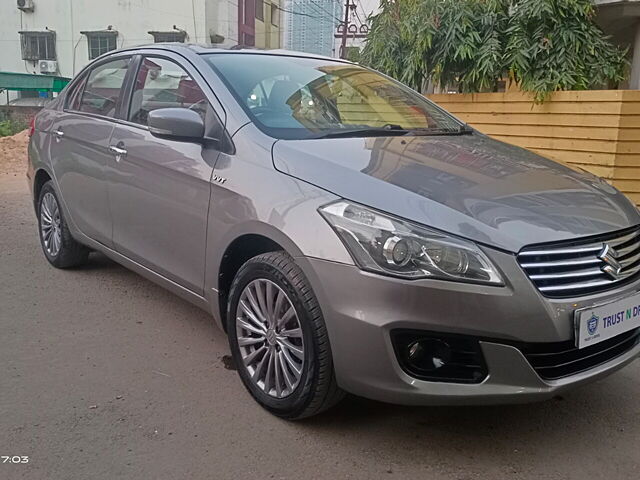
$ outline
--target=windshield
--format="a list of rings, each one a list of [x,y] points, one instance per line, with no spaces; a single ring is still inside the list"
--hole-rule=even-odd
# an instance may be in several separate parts
[[[288,56],[256,54],[234,54],[217,53],[204,55],[211,66],[221,77],[238,101],[258,127],[270,136],[283,139],[302,139],[326,136],[348,136],[351,130],[354,136],[368,136],[387,131],[391,134],[431,134],[461,131],[463,125],[438,107],[407,87],[377,73],[356,65],[336,61]]]

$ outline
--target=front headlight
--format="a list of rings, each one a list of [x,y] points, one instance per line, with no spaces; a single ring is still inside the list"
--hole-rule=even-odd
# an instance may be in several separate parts
[[[359,266],[363,269],[379,273],[412,279],[421,278],[433,278],[481,283],[502,284],[500,275],[489,259],[474,243],[445,235],[445,234],[386,215],[363,206],[344,201],[339,201],[318,209],[322,215],[336,231],[343,241]]]

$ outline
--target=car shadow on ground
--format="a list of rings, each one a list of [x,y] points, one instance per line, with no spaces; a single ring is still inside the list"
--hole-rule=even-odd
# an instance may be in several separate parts
[[[488,468],[492,465],[511,463],[514,474],[524,468],[538,469],[547,461],[568,462],[568,458],[595,458],[602,454],[600,437],[607,438],[613,443],[627,442],[634,444],[635,419],[638,412],[625,412],[632,389],[625,390],[621,382],[612,379],[579,389],[566,396],[535,404],[490,406],[424,406],[414,407],[391,405],[351,396],[328,412],[301,422],[302,428],[315,437],[320,437],[329,445],[342,435],[349,446],[383,458],[388,454],[395,464],[411,465],[419,457],[426,463],[458,459],[462,469]],[[622,450],[617,455],[625,456]]]
[[[106,273],[118,273],[136,275],[136,273],[127,269],[100,252],[91,251],[88,261],[84,264],[73,268],[72,270],[78,272],[87,272],[100,271]]]
[[[489,406],[402,406],[378,402],[349,395],[338,405],[318,416],[293,423],[284,422],[293,430],[309,434],[330,445],[337,438],[354,448],[370,448],[374,451],[384,446],[393,450],[398,461],[429,451],[438,455],[455,454],[473,446],[473,455],[490,457],[506,452],[533,452],[539,449],[576,449],[579,445],[567,443],[567,435],[574,439],[578,439],[586,454],[598,447],[589,443],[601,431],[616,432],[620,435],[632,435],[638,410],[627,409],[636,387],[628,383],[638,381],[633,374],[623,370],[610,377],[547,401],[529,404]],[[93,253],[90,263],[76,270],[81,273],[99,271],[128,283],[127,279],[135,279],[137,275],[112,261],[103,255]],[[210,325],[206,311],[192,319],[207,329],[209,336],[212,329],[215,342],[227,343],[224,333]],[[236,375],[227,354],[218,359],[228,375]],[[161,291],[172,297],[171,293],[149,282],[148,295],[162,297]],[[193,308],[186,301],[173,297],[186,308]],[[253,402],[247,393],[240,401],[249,403]]]

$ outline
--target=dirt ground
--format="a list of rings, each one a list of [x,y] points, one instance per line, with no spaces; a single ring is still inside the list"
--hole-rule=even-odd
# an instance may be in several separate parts
[[[353,397],[321,416],[297,423],[282,421],[266,413],[252,401],[225,357],[230,353],[225,335],[214,327],[209,315],[98,254],[92,254],[88,266],[71,270],[57,270],[48,265],[39,246],[35,218],[25,178],[25,133],[0,142],[0,240],[0,480],[109,480],[340,479],[519,480],[639,479],[640,471],[640,361],[605,379],[548,402],[530,405],[492,407],[422,408],[392,406]],[[2,463],[1,456],[29,456],[28,464]]]
[[[27,167],[27,158],[26,151],[28,140],[28,129],[11,136],[0,138],[0,175],[5,176],[14,176],[23,175]]]

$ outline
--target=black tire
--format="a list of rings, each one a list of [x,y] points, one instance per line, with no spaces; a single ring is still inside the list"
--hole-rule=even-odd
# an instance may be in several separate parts
[[[295,420],[316,415],[336,404],[343,398],[344,393],[337,385],[334,372],[331,350],[324,320],[317,300],[303,272],[290,256],[284,252],[278,251],[256,256],[245,263],[240,269],[235,277],[231,287],[227,311],[227,329],[231,351],[241,379],[248,391],[261,406],[276,416],[291,420]],[[284,398],[276,398],[267,394],[251,380],[250,375],[243,362],[236,331],[236,312],[241,295],[246,286],[255,279],[266,279],[274,283],[284,291],[291,302],[298,316],[304,342],[304,362],[299,383],[292,392]]]
[[[78,242],[72,237],[62,211],[59,200],[51,181],[47,181],[43,186],[40,192],[37,205],[38,229],[41,246],[46,257],[50,264],[57,268],[65,269],[79,266],[86,263],[90,250],[86,247]],[[48,250],[43,237],[42,221],[42,210],[43,200],[47,194],[52,195],[56,202],[59,213],[60,247],[58,251],[54,254]]]

